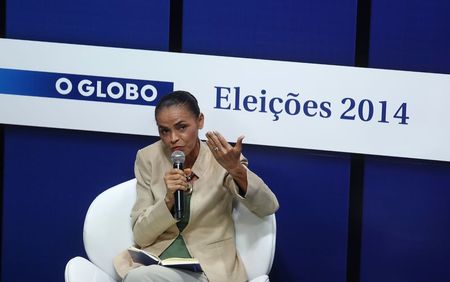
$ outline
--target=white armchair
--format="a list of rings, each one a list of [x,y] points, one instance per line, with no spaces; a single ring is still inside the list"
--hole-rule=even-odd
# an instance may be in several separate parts
[[[85,219],[83,235],[84,245],[89,260],[81,257],[74,257],[67,263],[65,271],[65,282],[110,282],[121,281],[115,272],[112,262],[114,256],[133,244],[133,238],[130,219],[130,213],[136,197],[135,186],[137,180],[133,179],[108,189],[99,195],[92,203],[89,208]],[[241,204],[237,204],[233,211],[233,217],[236,229],[236,244],[248,274],[250,281],[255,282],[269,281],[268,275],[270,271],[274,257],[276,236],[276,224],[275,215],[268,216],[262,219],[254,215]]]

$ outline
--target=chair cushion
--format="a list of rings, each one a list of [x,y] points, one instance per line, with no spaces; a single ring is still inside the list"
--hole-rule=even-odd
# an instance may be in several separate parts
[[[85,282],[89,281],[96,282],[117,282],[107,274],[100,269],[89,261],[84,258],[80,257],[74,257],[66,264],[65,273],[65,282]]]

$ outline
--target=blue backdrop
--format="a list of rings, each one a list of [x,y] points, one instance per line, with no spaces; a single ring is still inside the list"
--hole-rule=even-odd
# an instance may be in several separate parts
[[[4,159],[2,263],[2,281],[62,281],[65,263],[73,256],[85,255],[82,244],[82,228],[85,212],[95,196],[109,187],[133,177],[133,164],[137,149],[156,141],[157,137],[148,137],[4,125]],[[450,227],[450,163],[365,156],[360,281],[449,281]],[[276,256],[271,275],[271,281],[346,281],[350,178],[350,156],[345,154],[245,145],[244,154],[250,159],[250,167],[263,177],[279,198],[281,206],[277,215],[278,227]],[[357,1],[276,1],[262,0],[214,2],[215,1],[183,1],[182,35],[182,52],[345,65],[354,66]],[[6,38],[13,38],[169,51],[170,1],[96,1],[16,0],[6,2]],[[450,23],[448,19],[450,5],[447,0],[391,1],[373,1],[370,34],[369,67],[450,73],[449,51],[450,47]]]

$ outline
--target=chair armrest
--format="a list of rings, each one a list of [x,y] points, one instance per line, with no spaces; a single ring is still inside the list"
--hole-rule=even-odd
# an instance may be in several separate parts
[[[95,265],[88,260],[84,258],[80,257],[74,257],[66,264],[65,273],[65,282],[118,282],[112,278],[107,274]]]

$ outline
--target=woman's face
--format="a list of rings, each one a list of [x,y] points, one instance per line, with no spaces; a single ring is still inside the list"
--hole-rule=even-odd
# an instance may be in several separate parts
[[[193,113],[184,105],[176,105],[162,108],[161,108],[156,117],[156,120],[161,140],[173,152],[177,150],[184,152],[187,159],[192,158],[196,158],[198,153],[198,131],[203,128],[204,120],[203,114],[200,114],[198,117]]]

